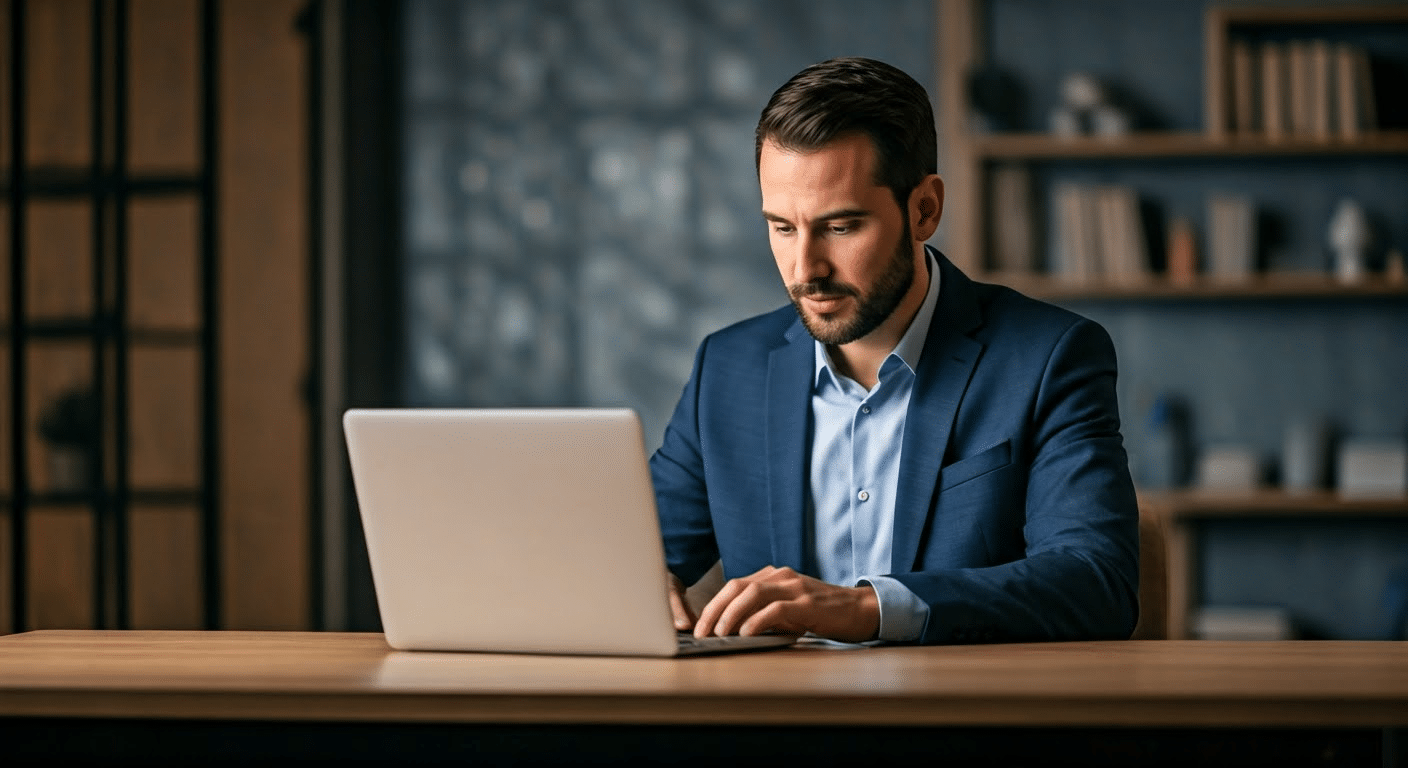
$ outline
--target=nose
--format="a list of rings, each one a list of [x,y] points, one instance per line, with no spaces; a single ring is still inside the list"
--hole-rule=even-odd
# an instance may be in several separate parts
[[[831,268],[823,239],[807,234],[803,234],[796,239],[796,250],[793,268],[793,279],[796,284],[805,284],[831,276]]]

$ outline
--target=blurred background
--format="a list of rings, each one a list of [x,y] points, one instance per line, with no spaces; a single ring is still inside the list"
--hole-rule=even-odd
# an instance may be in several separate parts
[[[1408,4],[1279,3],[1288,15],[1236,16],[1248,4],[1122,0],[523,0],[512,3],[468,0],[0,0],[1,302],[4,331],[0,559],[0,631],[52,627],[376,629],[376,607],[339,430],[341,411],[354,406],[628,406],[636,409],[655,448],[704,334],[785,302],[759,215],[751,131],[770,93],[801,67],[839,54],[879,57],[909,72],[931,91],[939,122],[947,217],[932,243],[973,275],[1006,282],[1099,320],[1114,336],[1121,363],[1119,394],[1132,468],[1151,509],[1176,510],[1176,580],[1188,605],[1271,609],[1294,636],[1371,638],[1400,632],[1408,587],[1408,502],[1394,492],[1346,502],[1335,471],[1339,446],[1362,443],[1393,453],[1408,435],[1408,288],[1393,280],[1395,252],[1408,251],[1408,125],[1392,106],[1408,79]],[[1272,149],[1259,133],[1232,148],[1211,140],[1208,50],[1305,38],[1352,44],[1368,52],[1379,106],[1376,129],[1354,138],[1294,138]],[[1141,276],[1136,285],[1064,280],[1055,197],[1070,184],[1131,189],[1137,197]],[[1168,288],[1173,221],[1191,226],[1206,273],[1213,194],[1248,199],[1255,209],[1252,273],[1237,284]],[[1121,120],[1110,135],[1058,136],[1072,75],[1092,80]],[[1365,212],[1364,281],[1338,282],[1329,221],[1346,198]],[[1282,497],[1293,436],[1316,469],[1300,496]],[[1222,482],[1236,503],[1191,502],[1169,490]],[[1251,467],[1229,481],[1205,475],[1211,456]],[[1029,245],[1010,262],[1012,238]]]

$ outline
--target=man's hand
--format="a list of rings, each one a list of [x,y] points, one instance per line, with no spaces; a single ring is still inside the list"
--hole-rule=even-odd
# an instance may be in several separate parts
[[[749,576],[730,580],[706,606],[693,624],[695,637],[732,634],[755,635],[767,633],[801,635],[810,632],[821,637],[850,642],[860,642],[876,639],[879,628],[879,605],[875,591],[869,586],[850,588],[832,585],[798,573],[790,568],[777,568],[769,566]]]
[[[694,627],[696,618],[690,608],[686,599],[686,589],[681,580],[671,572],[669,578],[669,600],[676,630],[688,630]]]

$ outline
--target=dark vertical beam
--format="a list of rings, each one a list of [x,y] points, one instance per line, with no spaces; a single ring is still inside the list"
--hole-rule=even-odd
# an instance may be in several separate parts
[[[403,20],[407,5],[369,0],[343,0],[344,20],[339,41],[343,55],[341,114],[332,119],[342,120],[344,284],[342,324],[343,338],[357,341],[346,345],[343,366],[346,406],[391,406],[403,404],[404,334],[402,240],[402,138]],[[342,488],[348,504],[345,522],[348,630],[374,630],[380,627],[364,537],[349,477]]]
[[[113,622],[117,629],[129,628],[129,517],[131,493],[130,454],[130,342],[128,303],[129,287],[128,264],[130,179],[128,166],[129,44],[129,0],[116,0],[113,7],[112,118],[113,145],[112,174],[117,183],[113,185],[113,209],[114,213],[112,237],[114,297],[112,333],[115,348],[114,373],[116,398],[115,419],[115,470],[112,513],[111,517],[113,592],[115,599]]]
[[[11,0],[9,32],[10,116],[11,148],[9,188],[10,314],[10,336],[12,497],[10,509],[10,543],[12,632],[23,632],[27,625],[27,513],[29,490],[28,486],[26,444],[26,357],[25,257],[26,161],[25,120],[26,93],[24,80],[26,0]]]
[[[220,628],[222,579],[220,542],[219,401],[218,293],[217,210],[218,148],[218,0],[203,0],[201,14],[201,86],[200,90],[201,136],[200,213],[201,294],[203,311],[201,333],[201,523],[204,628],[213,630]]]
[[[308,108],[307,141],[308,150],[309,262],[309,308],[308,312],[309,370],[305,383],[304,399],[307,408],[309,445],[308,462],[310,524],[310,623],[313,628],[325,628],[327,613],[325,602],[325,531],[323,513],[325,501],[322,458],[325,452],[323,406],[324,355],[323,322],[325,307],[322,286],[324,270],[324,246],[323,227],[325,212],[323,201],[324,82],[323,59],[326,44],[323,5],[331,0],[310,0],[298,17],[297,26],[306,43],[307,100]]]
[[[92,340],[92,389],[98,427],[90,453],[88,487],[93,493],[93,627],[106,627],[106,600],[109,571],[111,567],[108,556],[111,544],[110,503],[104,478],[107,397],[106,358],[110,325],[107,321],[105,285],[107,242],[106,213],[108,202],[107,186],[103,183],[105,170],[106,102],[106,79],[105,0],[92,0],[90,4],[91,38],[90,84],[91,136],[90,180],[93,190],[91,199],[92,211],[91,261],[93,272],[92,292],[94,329]]]

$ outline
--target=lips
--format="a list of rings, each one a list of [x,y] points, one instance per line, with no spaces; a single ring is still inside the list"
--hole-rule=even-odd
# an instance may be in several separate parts
[[[814,295],[802,297],[802,300],[807,307],[818,314],[827,314],[839,310],[848,297],[844,295]]]

